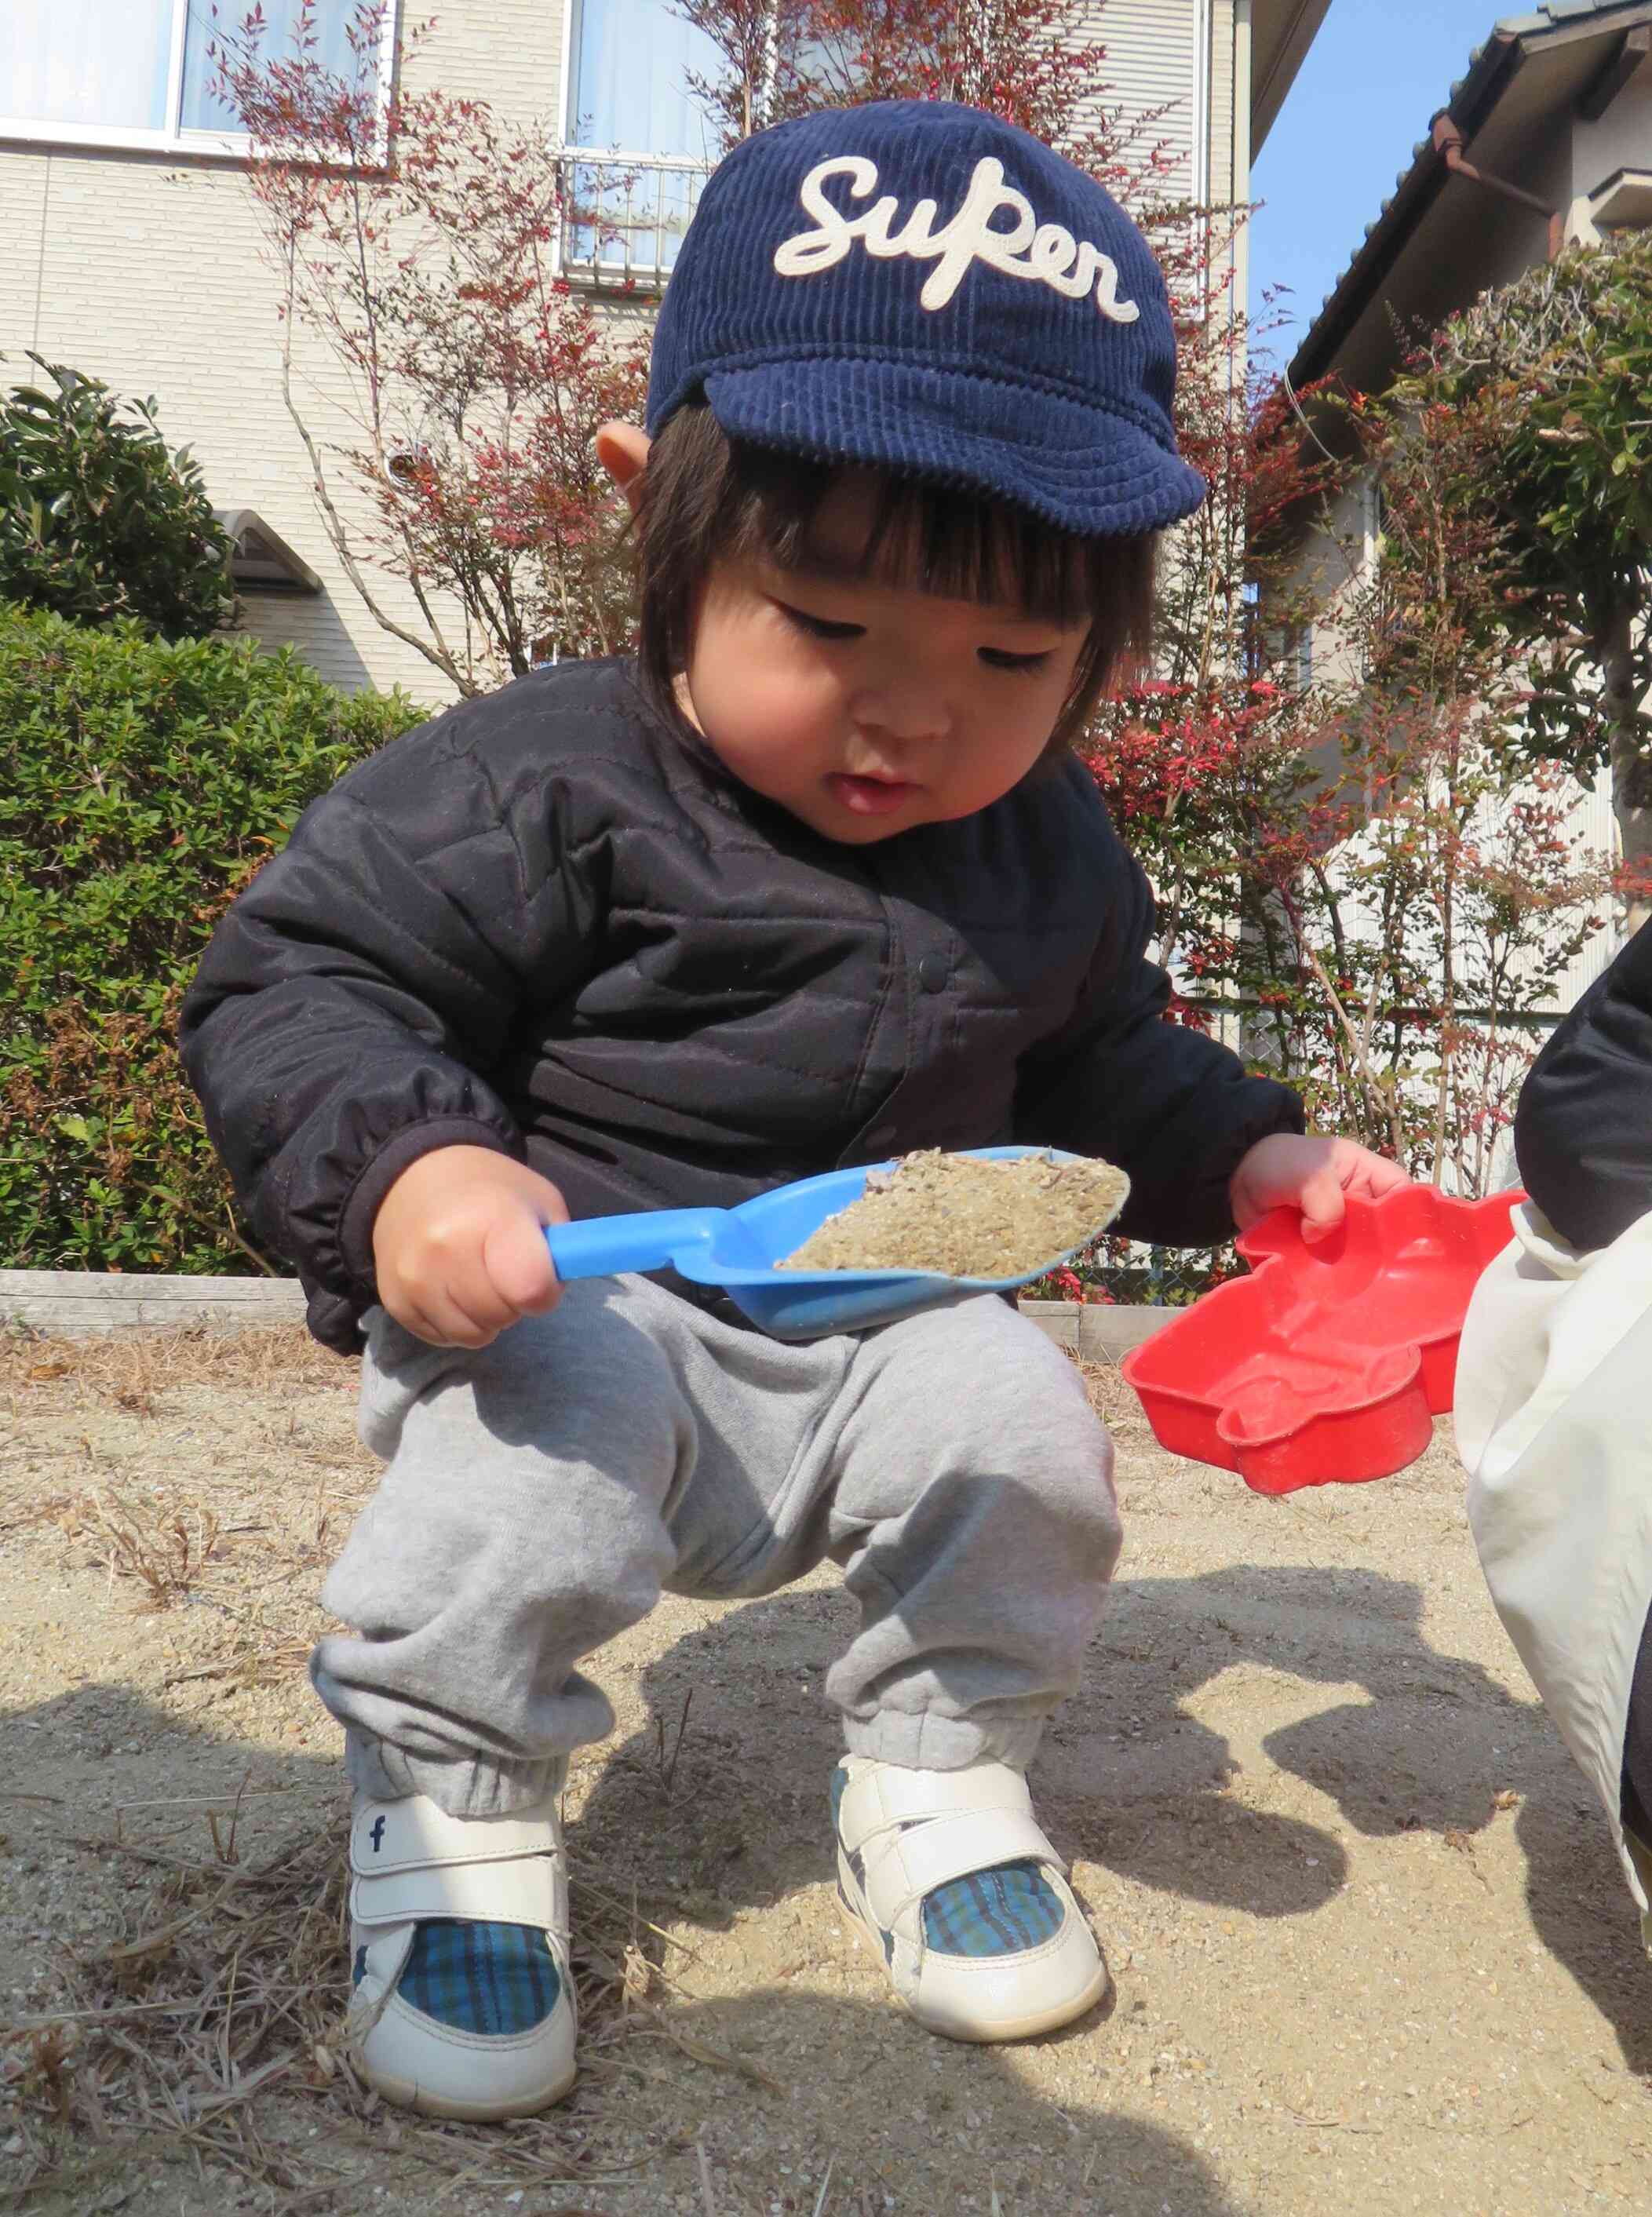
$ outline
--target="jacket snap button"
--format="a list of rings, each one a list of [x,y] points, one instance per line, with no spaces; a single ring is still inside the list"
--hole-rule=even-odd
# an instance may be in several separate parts
[[[924,991],[932,994],[938,993],[945,987],[950,972],[950,966],[946,958],[939,952],[932,950],[923,956],[918,966],[919,981]]]

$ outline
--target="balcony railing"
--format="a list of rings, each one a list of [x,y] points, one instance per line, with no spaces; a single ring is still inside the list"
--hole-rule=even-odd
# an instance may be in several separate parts
[[[561,265],[567,278],[605,287],[663,285],[671,271],[711,165],[680,157],[570,149],[561,158],[564,204]]]

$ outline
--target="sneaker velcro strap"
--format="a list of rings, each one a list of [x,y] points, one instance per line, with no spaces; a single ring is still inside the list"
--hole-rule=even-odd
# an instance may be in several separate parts
[[[505,1862],[449,1863],[356,1879],[350,1893],[350,1913],[358,1925],[375,1927],[429,1918],[523,1924],[561,1934],[566,1930],[566,1903],[557,1857],[541,1854]]]
[[[1017,1861],[1035,1861],[1060,1870],[1065,1868],[1031,1813],[991,1810],[957,1813],[913,1825],[912,1829],[887,1836],[866,1860],[864,1887],[869,1901],[881,1925],[893,1929],[902,1911],[943,1885],[980,1871]]]
[[[846,1850],[860,1850],[880,1833],[932,1819],[973,1813],[984,1816],[995,1812],[1032,1818],[1032,1805],[1024,1774],[1007,1765],[995,1763],[980,1763],[952,1772],[920,1769],[880,1763],[851,1774],[836,1816],[839,1836]]]
[[[354,1813],[350,1839],[350,1868],[357,1876],[376,1878],[387,1874],[449,1865],[486,1863],[554,1852],[561,1845],[553,1804],[536,1804],[531,1815],[461,1819],[450,1816],[422,1794],[393,1801],[361,1801]]]

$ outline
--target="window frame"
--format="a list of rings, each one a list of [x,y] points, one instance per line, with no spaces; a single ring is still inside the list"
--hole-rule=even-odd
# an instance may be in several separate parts
[[[639,177],[680,174],[704,182],[716,166],[718,157],[674,151],[660,153],[593,145],[569,136],[576,77],[575,39],[583,6],[594,4],[596,0],[566,0],[560,24],[559,139],[554,151],[565,180],[579,169],[601,169]],[[556,273],[568,282],[592,291],[659,291],[669,281],[670,267],[627,256],[620,263],[569,253],[569,226],[566,220],[559,223],[553,258]]]
[[[251,133],[208,131],[182,126],[184,85],[185,40],[192,0],[162,0],[171,8],[165,121],[160,128],[92,123],[74,124],[0,115],[0,143],[95,151],[166,153],[170,156],[233,160],[251,159],[253,144]],[[387,101],[395,62],[401,0],[386,0],[379,63],[381,93]]]

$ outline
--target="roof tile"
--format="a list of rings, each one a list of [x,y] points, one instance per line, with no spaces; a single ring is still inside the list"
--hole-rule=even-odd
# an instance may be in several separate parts
[[[1544,0],[1538,12],[1502,17],[1494,22],[1494,33],[1513,37],[1538,35],[1562,22],[1606,13],[1624,4],[1624,0]],[[1399,190],[1432,144],[1426,137],[1413,145],[1411,164],[1396,174],[1395,192],[1384,198],[1375,219],[1364,227],[1360,244],[1327,293],[1311,320],[1301,344],[1305,346],[1321,315],[1358,261],[1364,248],[1387,215]],[[1453,82],[1444,107],[1453,107],[1490,41],[1484,41],[1471,51],[1464,75]]]

